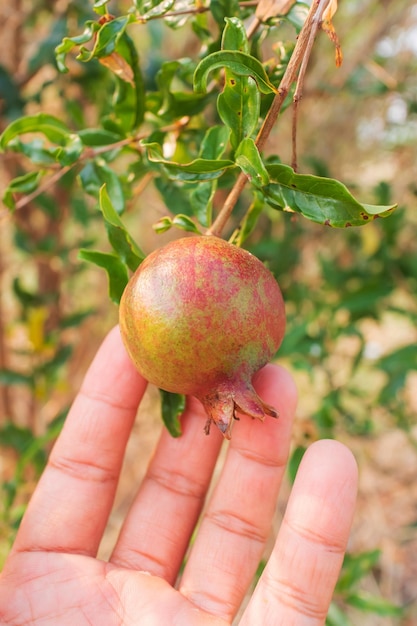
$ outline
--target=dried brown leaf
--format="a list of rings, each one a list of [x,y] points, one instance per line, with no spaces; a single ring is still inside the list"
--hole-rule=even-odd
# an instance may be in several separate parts
[[[289,11],[291,7],[295,2],[295,0],[260,0],[257,6],[256,11],[256,16],[258,20],[262,22],[274,17],[281,15],[286,15]]]

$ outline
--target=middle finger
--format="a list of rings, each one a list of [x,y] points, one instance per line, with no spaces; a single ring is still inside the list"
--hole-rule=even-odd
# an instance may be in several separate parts
[[[205,436],[204,429],[206,418],[202,405],[193,398],[189,398],[182,420],[183,434],[178,438],[174,438],[164,429],[144,479],[123,526],[110,561],[116,565],[149,572],[153,575],[162,577],[173,585],[175,581],[191,536],[199,516],[223,439],[219,431],[213,428],[209,436]]]

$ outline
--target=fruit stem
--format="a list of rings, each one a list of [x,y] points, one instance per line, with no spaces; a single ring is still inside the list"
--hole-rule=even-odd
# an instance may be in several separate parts
[[[312,46],[322,20],[323,13],[329,3],[329,0],[315,0],[312,4],[302,29],[299,35],[293,52],[275,97],[267,114],[256,139],[256,144],[260,152],[263,148],[276,122],[283,104],[292,85],[297,78],[297,74],[301,64],[305,67],[312,50]],[[234,185],[226,199],[219,213],[210,228],[206,231],[207,235],[220,236],[249,178],[242,172],[238,177]]]

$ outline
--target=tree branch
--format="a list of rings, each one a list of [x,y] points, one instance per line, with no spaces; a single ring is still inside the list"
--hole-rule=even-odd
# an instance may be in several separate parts
[[[283,104],[292,85],[297,78],[298,71],[302,63],[306,66],[314,40],[321,22],[323,13],[330,0],[314,0],[302,29],[298,37],[297,42],[275,97],[256,139],[256,144],[259,150],[263,149],[280,113]],[[223,206],[211,227],[207,230],[206,234],[220,236],[248,180],[246,175],[241,173],[225,201]]]

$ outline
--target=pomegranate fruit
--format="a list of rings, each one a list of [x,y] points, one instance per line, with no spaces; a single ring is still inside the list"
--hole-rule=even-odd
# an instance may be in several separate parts
[[[239,413],[263,420],[266,415],[277,417],[277,412],[258,397],[252,385],[252,376],[270,360],[277,350],[283,338],[285,326],[284,303],[279,286],[270,271],[252,254],[215,236],[195,236],[174,241],[150,254],[141,264],[127,285],[120,302],[120,327],[123,340],[130,356],[140,373],[150,382],[164,390],[197,397],[203,405],[208,416],[204,432],[209,433],[211,421],[215,423],[226,438],[230,438],[233,420]]]

